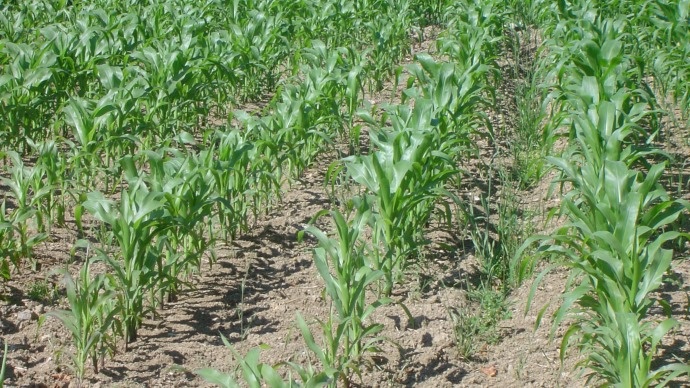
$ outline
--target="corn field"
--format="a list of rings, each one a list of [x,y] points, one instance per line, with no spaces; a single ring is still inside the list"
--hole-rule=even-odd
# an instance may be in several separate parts
[[[690,175],[690,0],[290,0],[34,0],[4,2],[0,11],[0,386],[192,386],[251,387],[453,386],[681,386],[690,384],[690,223]]]

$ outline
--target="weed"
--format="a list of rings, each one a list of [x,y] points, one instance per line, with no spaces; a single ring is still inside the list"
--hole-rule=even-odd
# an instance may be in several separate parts
[[[507,301],[503,293],[483,285],[475,289],[468,291],[467,295],[469,306],[457,308],[448,308],[448,312],[454,327],[454,333],[457,347],[459,352],[464,359],[471,360],[477,355],[477,349],[483,344],[493,345],[499,343],[501,339],[501,333],[498,326],[501,321],[510,318],[510,313],[507,307]]]
[[[28,287],[27,295],[29,299],[34,301],[43,303],[50,304],[56,301],[59,296],[58,291],[54,284],[51,283],[44,280],[38,280],[30,283]]]

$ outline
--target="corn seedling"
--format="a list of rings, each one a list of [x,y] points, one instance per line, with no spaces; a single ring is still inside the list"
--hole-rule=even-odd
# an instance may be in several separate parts
[[[95,373],[98,373],[98,360],[106,354],[114,350],[114,341],[111,332],[115,323],[115,318],[119,311],[115,305],[114,296],[108,284],[112,279],[107,275],[100,274],[92,277],[89,268],[90,264],[88,261],[82,268],[76,282],[69,274],[65,274],[65,281],[67,297],[70,306],[70,310],[58,310],[49,312],[48,314],[59,319],[70,332],[75,349],[75,353],[72,357],[76,376],[79,381],[84,377],[86,364],[90,359]]]
[[[8,220],[5,215],[6,204],[3,202],[1,219],[12,224],[11,231],[6,230],[18,240],[14,243],[14,251],[12,255],[15,266],[19,266],[19,260],[32,257],[33,247],[47,239],[43,222],[43,214],[40,210],[40,204],[52,189],[44,184],[39,169],[26,167],[17,153],[11,151],[7,153],[12,161],[11,178],[4,178],[0,180],[9,187],[14,208]],[[34,216],[38,220],[35,226],[40,232],[31,234],[32,228],[29,222]],[[32,260],[32,269],[37,270],[38,263]]]
[[[409,258],[417,254],[424,243],[422,232],[433,211],[435,199],[444,193],[442,185],[456,173],[447,156],[431,148],[434,138],[432,134],[421,130],[402,130],[395,132],[380,131],[371,141],[379,150],[367,156],[358,156],[345,159],[348,176],[367,190],[366,196],[359,200],[372,206],[373,245],[384,250],[377,254],[379,248],[375,248],[370,258],[373,269],[382,271],[384,280],[381,289],[383,295],[389,296],[395,284],[409,264]]]
[[[129,344],[137,339],[137,332],[147,308],[144,304],[145,295],[160,283],[161,274],[156,266],[162,253],[164,240],[155,240],[161,233],[172,226],[170,219],[163,216],[161,192],[149,192],[141,180],[130,182],[130,187],[122,191],[119,209],[114,209],[111,202],[107,200],[99,193],[90,193],[84,207],[97,218],[110,227],[110,234],[117,248],[113,253],[101,248],[98,259],[106,262],[112,271],[119,311],[125,334],[125,351]]]
[[[278,388],[316,388],[326,386],[330,383],[329,378],[323,373],[316,374],[311,368],[304,368],[288,361],[274,366],[259,362],[261,350],[267,348],[264,346],[253,348],[243,357],[235,350],[225,337],[221,335],[223,342],[231,351],[238,364],[237,367],[241,372],[241,380],[244,384],[240,385],[236,377],[237,373],[224,373],[212,368],[203,368],[194,372],[208,382],[223,388],[237,388],[245,385],[251,388],[259,388],[264,386],[268,386]],[[285,365],[291,368],[287,381],[278,373],[278,368]],[[300,376],[301,382],[292,379],[292,369]]]
[[[367,289],[385,274],[380,270],[373,270],[367,265],[365,257],[365,247],[360,237],[372,217],[372,213],[365,208],[355,214],[352,221],[348,222],[340,212],[334,211],[329,212],[336,227],[336,238],[331,238],[314,226],[309,226],[304,230],[318,239],[319,247],[314,250],[314,260],[319,273],[325,283],[326,293],[330,300],[332,311],[326,321],[320,323],[325,347],[318,346],[306,322],[298,315],[298,324],[307,345],[321,363],[326,374],[335,380],[342,379],[345,384],[349,384],[350,374],[354,372],[361,376],[360,368],[365,353],[378,351],[378,344],[382,339],[376,336],[383,329],[382,325],[375,323],[367,323],[368,318],[379,306],[391,303],[391,299],[381,298],[369,303],[366,297]]]

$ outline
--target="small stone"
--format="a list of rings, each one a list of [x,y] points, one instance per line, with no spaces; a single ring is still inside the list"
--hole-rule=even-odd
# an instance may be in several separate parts
[[[36,305],[38,306],[35,306],[34,310],[33,310],[35,314],[39,316],[43,314],[45,310],[44,306],[40,304]]]
[[[28,369],[23,367],[18,366],[14,366],[13,370],[16,377],[20,377],[24,376]]]
[[[18,313],[17,316],[18,321],[23,322],[30,321],[37,318],[37,317],[33,311],[29,310],[25,310]]]

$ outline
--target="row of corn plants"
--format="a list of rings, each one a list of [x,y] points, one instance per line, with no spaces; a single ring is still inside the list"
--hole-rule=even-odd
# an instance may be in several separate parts
[[[220,3],[212,1],[191,6],[183,2],[119,3],[113,9],[107,1],[76,5],[37,1],[29,3],[3,5],[3,20],[1,33],[2,97],[4,147],[18,152],[19,156],[37,158],[36,166],[27,170],[16,157],[4,156],[6,170],[12,169],[12,195],[7,195],[10,206],[21,209],[3,216],[8,219],[21,219],[31,209],[36,209],[38,231],[42,233],[56,223],[64,226],[66,211],[80,208],[85,194],[96,189],[109,195],[117,191],[125,173],[120,158],[144,150],[197,147],[192,139],[204,138],[203,146],[214,148],[215,130],[225,131],[226,126],[208,123],[209,113],[222,121],[238,119],[249,130],[242,141],[253,143],[247,157],[259,155],[260,162],[253,161],[253,179],[263,182],[250,209],[261,209],[271,191],[277,190],[281,184],[283,163],[294,178],[313,160],[321,144],[354,131],[353,117],[368,78],[400,58],[406,51],[408,37],[395,34],[401,52],[384,60],[373,60],[371,53],[360,49],[364,38],[378,27],[363,22],[337,31],[338,35],[321,34],[331,25],[324,15],[312,9],[342,7],[338,2],[307,2],[283,6],[274,1]],[[231,111],[236,100],[258,99],[281,83],[267,111],[252,115]],[[368,21],[387,5],[363,1],[344,14]],[[21,232],[24,252],[10,252],[12,257],[28,256],[30,248],[25,226],[11,222],[3,224],[4,233]],[[246,230],[245,208],[229,216],[227,208],[218,216],[226,227],[238,220]],[[215,177],[244,192],[242,180],[228,183],[230,173],[222,173]],[[328,49],[318,36],[330,36],[341,45]],[[284,28],[300,37],[293,42],[286,41]],[[237,196],[221,186],[221,197]],[[333,102],[347,97],[347,109]],[[231,20],[216,18],[231,10]],[[31,199],[25,195],[30,186],[34,194]],[[6,237],[4,246],[11,248],[11,239]],[[255,72],[248,76],[237,69]],[[260,86],[242,86],[252,82]],[[277,21],[291,20],[289,25]]]
[[[338,30],[336,35],[325,33],[332,22],[314,8],[343,8],[338,2],[309,2],[280,5],[273,1],[236,1],[226,5],[212,0],[192,6],[180,1],[119,3],[113,9],[107,1],[75,5],[36,1],[29,3],[3,5],[3,15],[0,61],[3,71],[0,89],[4,145],[24,155],[44,156],[51,165],[50,178],[63,174],[66,178],[50,184],[59,197],[52,201],[61,204],[50,218],[62,222],[65,204],[96,188],[109,192],[117,189],[123,173],[118,159],[137,150],[155,148],[160,144],[179,148],[181,137],[199,136],[208,125],[209,114],[225,120],[236,102],[251,99],[259,100],[286,78],[313,80],[312,85],[290,86],[281,94],[284,105],[277,107],[287,122],[274,121],[265,130],[302,120],[299,110],[311,112],[312,120],[331,108],[321,100],[334,95],[319,95],[347,75],[350,118],[356,106],[364,81],[375,72],[382,72],[407,51],[402,48],[380,60],[359,48],[368,35],[379,30],[378,26],[363,23]],[[355,2],[351,15],[363,20],[374,19],[387,4]],[[318,74],[320,69],[310,69],[335,59],[342,63],[336,66],[348,72],[332,80],[333,74]],[[329,50],[330,59],[322,57],[320,36],[329,36],[340,44],[337,49]],[[289,155],[292,170],[302,170],[300,155]],[[389,44],[408,40],[398,30]],[[292,42],[283,37],[292,32],[300,38]],[[232,18],[217,18],[229,11]],[[305,129],[314,123],[304,122]],[[289,26],[280,20],[291,20]],[[106,187],[95,187],[96,181]]]
[[[380,108],[360,112],[360,117],[366,123],[371,145],[369,154],[349,156],[334,164],[329,171],[334,174],[343,173],[344,185],[357,184],[363,192],[343,201],[352,215],[346,219],[337,211],[331,213],[337,232],[333,238],[329,238],[319,229],[308,227],[307,232],[317,237],[320,247],[315,252],[315,259],[335,311],[322,329],[328,349],[334,348],[332,332],[334,321],[342,325],[359,324],[357,331],[370,336],[368,348],[350,347],[351,338],[360,338],[353,332],[350,339],[341,339],[337,347],[346,358],[340,361],[339,373],[345,382],[349,381],[341,370],[358,373],[360,366],[351,363],[363,363],[361,351],[379,351],[378,344],[384,340],[376,335],[383,327],[375,324],[362,324],[379,305],[396,303],[409,315],[404,304],[392,298],[394,289],[414,263],[418,263],[427,242],[424,232],[439,206],[450,199],[458,199],[447,189],[460,184],[461,174],[456,165],[474,153],[472,137],[493,137],[482,111],[492,107],[495,86],[486,82],[487,75],[495,74],[489,39],[483,40],[490,32],[490,27],[480,21],[457,18],[468,14],[461,11],[482,12],[476,3],[461,2],[444,9],[449,25],[454,25],[438,43],[439,51],[448,56],[448,61],[439,61],[426,54],[418,54],[411,65],[407,66],[408,82],[398,104],[386,104]],[[377,296],[366,309],[345,311],[339,306],[357,296],[369,285]],[[347,265],[343,254],[333,250],[334,245],[341,253],[346,246],[349,252],[363,252],[349,258],[357,266],[348,272],[358,275],[353,278],[342,271]],[[313,336],[301,325],[304,337],[321,362],[325,359],[313,344]],[[452,216],[446,203],[441,218],[448,221]],[[333,259],[328,273],[325,266],[324,253]],[[462,50],[457,49],[469,41],[476,42]],[[326,181],[335,182],[331,176]]]
[[[99,363],[117,352],[119,340],[123,338],[125,351],[137,339],[144,317],[154,315],[178,295],[207,258],[213,264],[215,243],[226,243],[249,228],[252,215],[255,220],[279,201],[284,189],[336,140],[352,138],[351,145],[357,144],[355,117],[367,85],[371,91],[381,87],[371,77],[389,73],[409,48],[407,31],[418,7],[411,3],[314,1],[294,2],[236,0],[228,3],[213,1],[189,4],[183,1],[55,3],[44,1],[4,5],[0,29],[2,74],[0,89],[4,121],[0,128],[7,140],[3,146],[18,151],[6,153],[4,165],[11,174],[2,180],[13,189],[5,199],[12,211],[2,211],[2,278],[10,278],[12,264],[19,271],[22,258],[31,258],[31,248],[46,238],[55,222],[64,228],[71,217],[80,235],[97,239],[97,244],[78,241],[74,248],[86,248],[86,261],[77,277],[65,274],[69,309],[50,312],[68,327],[75,349],[73,356],[76,377],[83,378],[89,361],[97,373]],[[331,354],[328,378],[346,377],[355,365],[339,355],[343,329],[334,327]],[[370,346],[363,341],[372,330],[337,321],[347,329],[353,351],[361,353]],[[272,99],[256,112],[237,111],[232,108],[245,100],[261,101],[267,93]],[[341,9],[342,23],[333,23],[327,9]],[[361,43],[371,37],[378,39],[377,49],[371,52]],[[108,271],[94,276],[89,269],[99,261]],[[383,30],[382,13],[399,19]],[[381,276],[375,270],[367,284]],[[37,158],[30,168],[25,161],[31,157]],[[286,39],[292,33],[299,39]]]
[[[318,245],[314,252],[316,267],[325,284],[325,296],[331,308],[329,316],[316,322],[317,337],[312,326],[299,315],[297,321],[304,340],[318,362],[317,370],[287,363],[289,370],[298,374],[302,384],[336,386],[340,381],[347,386],[366,364],[365,353],[378,352],[385,339],[379,335],[384,326],[373,321],[375,310],[381,306],[398,302],[404,311],[405,306],[392,298],[395,287],[422,252],[425,244],[424,230],[434,215],[441,197],[455,198],[446,188],[459,184],[460,172],[456,166],[464,158],[473,154],[472,136],[492,137],[491,131],[486,131],[487,118],[480,112],[493,104],[494,85],[485,82],[488,74],[495,74],[493,59],[485,51],[496,41],[488,38],[489,30],[481,21],[463,20],[438,43],[450,60],[439,61],[426,54],[419,54],[411,65],[398,71],[397,78],[405,71],[410,76],[399,103],[368,107],[357,112],[359,122],[352,127],[354,110],[350,108],[344,118],[351,136],[360,132],[359,126],[365,126],[371,143],[369,153],[348,156],[332,164],[326,178],[336,196],[337,188],[356,184],[361,190],[359,195],[337,199],[343,210],[323,211],[314,217],[314,221],[330,215],[334,232],[329,233],[311,224],[302,232],[314,236]],[[236,353],[244,381],[255,387],[265,383],[288,386],[297,382],[277,380],[275,368],[259,362],[259,349],[253,349],[244,358]],[[225,374],[213,369],[198,371],[206,379],[223,386],[236,385],[232,374]],[[338,59],[325,61],[332,76],[343,72],[337,70]],[[360,82],[352,84],[354,73],[350,70],[347,77],[348,97],[352,87],[362,88]],[[452,6],[445,17],[453,20],[464,13]],[[463,3],[473,12],[482,12],[478,4]],[[472,45],[464,51],[463,43],[472,41]],[[442,218],[452,217],[448,208]],[[348,108],[357,107],[346,99]],[[459,41],[453,38],[459,30]]]
[[[103,136],[123,135],[128,126],[161,140],[180,130],[191,130],[211,112],[222,115],[238,95],[242,100],[256,99],[273,90],[285,74],[294,74],[302,63],[300,50],[314,40],[327,35],[341,47],[350,47],[362,52],[361,42],[377,36],[379,43],[374,53],[368,53],[366,71],[372,74],[388,71],[407,51],[397,43],[407,40],[408,23],[392,28],[387,21],[373,16],[409,13],[405,1],[397,8],[392,4],[362,1],[346,6],[335,1],[325,1],[282,4],[276,1],[235,1],[227,5],[211,0],[193,5],[171,0],[164,2],[125,2],[112,9],[107,1],[54,7],[50,2],[34,1],[29,7],[25,4],[3,6],[7,16],[1,25],[3,78],[1,83],[5,124],[9,143],[23,149],[27,140],[39,141],[51,134],[66,134],[73,130],[81,148],[105,146],[99,144],[109,142]],[[333,21],[314,8],[346,8],[338,16],[364,22],[338,23],[344,27],[337,31],[329,31]],[[76,122],[84,111],[91,112],[89,123]],[[298,36],[294,41],[285,38],[289,33]],[[46,19],[35,20],[39,10]]]
[[[564,193],[560,213],[569,221],[550,235],[537,237],[541,242],[539,250],[545,254],[560,258],[559,264],[572,270],[560,305],[553,316],[552,336],[561,324],[568,324],[560,346],[562,360],[571,344],[575,344],[583,356],[578,365],[588,372],[587,382],[624,386],[664,385],[680,375],[690,373],[690,368],[682,362],[655,367],[653,363],[662,340],[679,323],[670,317],[658,318],[651,313],[656,304],[666,311],[669,305],[655,295],[671,265],[673,254],[668,243],[688,236],[678,231],[676,221],[690,204],[671,198],[662,184],[662,175],[668,163],[668,155],[652,145],[659,132],[660,115],[656,96],[646,82],[648,74],[636,55],[636,25],[627,23],[626,14],[619,14],[596,1],[576,1],[569,5],[564,2],[541,8],[537,17],[546,39],[540,70],[547,81],[544,91],[545,100],[555,108],[551,119],[557,123],[548,128],[566,128],[570,144],[560,157],[549,157],[549,162],[561,173],[557,181]],[[537,286],[551,267],[539,275],[530,296],[529,306]],[[540,311],[538,325],[544,312],[545,308]]]
[[[690,67],[687,60],[690,50],[688,43],[690,36],[690,3],[686,0],[679,1],[655,1],[651,2],[621,1],[617,7],[607,8],[602,11],[603,15],[607,17],[612,17],[614,12],[627,17],[630,21],[628,31],[633,33],[625,40],[631,44],[631,53],[637,57],[638,66],[644,67],[644,71],[654,78],[653,86],[663,98],[659,99],[659,104],[665,106],[666,100],[670,100],[671,105],[666,114],[676,121],[672,124],[683,127],[683,123],[687,122],[690,105],[690,90],[684,80],[688,78]],[[677,114],[674,108],[678,108]]]

